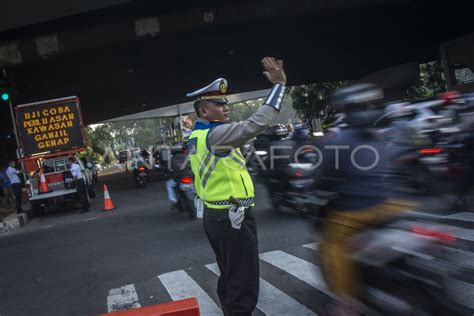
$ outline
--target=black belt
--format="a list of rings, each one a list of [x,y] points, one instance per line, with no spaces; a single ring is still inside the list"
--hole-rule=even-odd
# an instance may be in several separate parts
[[[221,206],[233,206],[235,205],[231,202],[227,200],[222,200],[220,201],[207,201],[205,202],[212,205]],[[243,199],[238,199],[239,202],[241,206],[248,207],[253,204],[254,204],[254,199],[252,198],[245,198]]]
[[[205,212],[204,219],[213,221],[218,222],[228,221],[229,219],[228,213],[229,209],[215,209],[207,207],[205,207],[204,212]],[[245,207],[245,216],[249,215],[249,213],[251,217],[251,211],[253,207]]]

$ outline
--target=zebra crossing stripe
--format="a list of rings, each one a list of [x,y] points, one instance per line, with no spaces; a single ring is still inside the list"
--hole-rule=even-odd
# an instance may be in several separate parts
[[[451,215],[447,216],[444,218],[453,219],[461,220],[465,221],[474,222],[474,213],[468,212],[460,212],[462,213],[458,213]]]
[[[109,290],[109,294],[107,298],[108,313],[116,311],[125,310],[135,308],[140,308],[141,306],[138,300],[137,293],[133,284],[129,284],[121,287],[120,288],[116,288]]]
[[[164,286],[171,297],[174,301],[187,298],[194,297],[198,300],[201,315],[208,315],[212,316],[217,315],[221,316],[223,314],[220,308],[216,304],[196,282],[183,270],[176,271],[159,275],[158,278]]]
[[[267,315],[318,315],[313,312],[277,288],[261,278],[260,279],[260,283],[259,298],[256,307]],[[220,272],[216,263],[206,265],[207,268],[214,273],[219,276]]]
[[[456,238],[469,241],[474,241],[474,230],[461,228],[450,226],[446,226],[446,228],[448,231],[452,231],[452,232]]]
[[[304,247],[315,251],[319,251],[319,242],[315,242],[317,243],[306,244],[301,247]]]
[[[332,297],[336,298],[332,292],[327,288],[322,276],[320,269],[315,265],[307,261],[294,256],[279,250],[260,254],[260,259],[286,272],[324,293]]]

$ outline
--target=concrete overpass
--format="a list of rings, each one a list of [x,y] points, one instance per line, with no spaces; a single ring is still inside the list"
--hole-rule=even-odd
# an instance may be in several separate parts
[[[453,0],[443,4],[429,0],[324,0],[194,1],[164,1],[88,0],[75,7],[65,1],[53,0],[37,1],[23,0],[8,3],[8,17],[0,22],[0,63],[16,83],[18,92],[16,104],[72,95],[80,96],[86,123],[92,123],[145,110],[186,102],[185,92],[192,90],[220,76],[226,77],[230,84],[230,94],[269,88],[267,81],[261,74],[260,58],[266,55],[278,56],[285,60],[291,85],[321,81],[359,78],[378,69],[404,62],[422,62],[438,58],[439,43],[474,31],[474,23],[468,1]],[[3,107],[1,113],[2,126],[6,126],[10,117]]]

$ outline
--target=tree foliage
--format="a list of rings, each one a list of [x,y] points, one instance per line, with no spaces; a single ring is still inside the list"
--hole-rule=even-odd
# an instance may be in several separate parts
[[[230,105],[231,120],[235,122],[245,120],[258,110],[263,104],[265,98],[260,98],[237,103]],[[288,121],[293,121],[297,116],[295,111],[292,106],[291,96],[286,95],[283,101],[282,107],[280,112],[274,120],[274,123],[288,123]]]
[[[95,152],[103,156],[105,152],[105,148],[112,146],[114,141],[108,124],[101,124],[94,129],[90,127],[87,127],[86,134],[87,134],[86,139],[87,146],[91,148]]]
[[[444,76],[442,62],[440,61],[435,61],[424,64],[420,64],[420,77],[418,81],[411,87],[407,91],[407,100],[413,100],[431,97],[435,96],[442,92],[446,90],[446,84]]]
[[[297,113],[304,121],[309,122],[314,118],[318,118],[322,110],[324,110],[329,100],[331,93],[338,89],[348,85],[349,81],[338,81],[334,82],[330,82],[316,83],[305,85],[292,87],[290,93],[293,105],[293,107]]]
[[[244,120],[248,118],[254,113],[256,112],[263,102],[263,100],[261,99],[256,99],[254,100],[250,100],[233,104],[229,106],[230,108],[230,117],[232,121],[239,121]]]
[[[159,123],[158,119],[145,119],[135,122],[135,127],[133,130],[132,136],[134,137],[135,143],[137,147],[144,148],[155,145],[160,139],[160,130]]]
[[[121,150],[134,147],[144,148],[155,145],[163,141],[166,143],[172,142],[173,138],[169,133],[170,125],[174,120],[173,118],[160,119],[154,118],[134,121],[124,121],[108,123],[98,125],[93,128],[89,127],[86,130],[86,138],[88,147],[94,152],[103,156],[109,154],[112,147],[116,150]],[[168,131],[162,135],[160,132],[160,127],[163,127]]]
[[[292,87],[290,93],[294,110],[304,120],[308,122],[312,119],[320,116],[320,112],[324,110],[329,101],[330,95],[336,90],[350,84],[350,81],[338,81],[332,82],[315,83],[301,86]],[[413,100],[435,96],[446,90],[446,84],[441,61],[435,61],[424,64],[420,64],[420,78],[414,85],[407,90],[407,100]]]

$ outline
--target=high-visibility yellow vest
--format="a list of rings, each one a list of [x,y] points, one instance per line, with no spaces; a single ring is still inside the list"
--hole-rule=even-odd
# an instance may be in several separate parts
[[[253,183],[246,167],[245,160],[240,150],[232,147],[229,152],[222,155],[213,153],[207,145],[207,136],[210,129],[216,123],[211,123],[208,125],[198,122],[195,128],[191,134],[188,141],[189,157],[191,163],[191,167],[195,177],[195,187],[198,197],[203,200],[207,207],[217,209],[226,209],[233,205],[228,199],[232,196],[236,198],[245,206],[253,206],[254,190]]]

